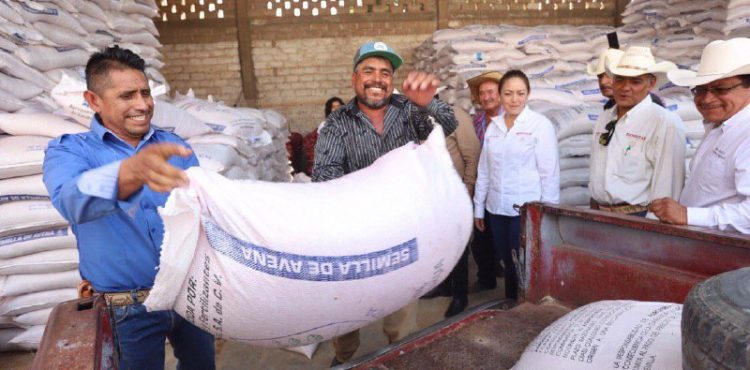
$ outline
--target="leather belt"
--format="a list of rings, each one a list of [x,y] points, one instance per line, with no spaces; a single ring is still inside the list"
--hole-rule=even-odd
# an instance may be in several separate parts
[[[134,292],[130,291],[126,292],[110,293],[102,293],[108,306],[122,306],[129,305],[137,303],[143,303],[149,295],[149,289],[145,289],[143,290],[139,290]]]
[[[590,200],[590,208],[594,210],[602,210],[616,213],[629,214],[642,213],[640,212],[648,211],[648,207],[640,205],[634,205],[623,203],[612,205],[603,204],[599,203],[592,198]]]

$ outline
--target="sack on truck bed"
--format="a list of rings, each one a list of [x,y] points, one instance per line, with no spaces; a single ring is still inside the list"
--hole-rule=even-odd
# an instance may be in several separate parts
[[[144,304],[151,310],[172,309],[191,322],[218,337],[266,347],[299,346],[324,340],[367,325],[415,300],[444,279],[462,254],[472,229],[472,206],[465,187],[456,173],[446,148],[442,128],[436,127],[423,145],[410,143],[383,156],[369,167],[330,182],[302,184],[232,181],[197,167],[188,170],[189,188],[174,189],[161,213],[166,230],[159,269],[152,292]]]

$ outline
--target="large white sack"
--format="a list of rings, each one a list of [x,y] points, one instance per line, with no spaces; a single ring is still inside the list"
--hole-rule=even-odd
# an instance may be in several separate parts
[[[0,69],[7,74],[34,84],[47,90],[51,90],[55,85],[53,81],[52,81],[39,71],[27,65],[19,59],[11,52],[1,49],[0,50]],[[16,50],[17,52],[20,48]]]
[[[234,165],[238,165],[242,164],[242,160],[238,153],[233,147],[221,144],[192,144],[192,148],[200,163],[200,166],[212,172],[221,173]]]
[[[578,168],[572,168],[560,171],[560,188],[565,188],[575,186],[585,186],[589,183],[590,175],[590,169],[587,167],[580,167]]]
[[[41,173],[45,150],[50,139],[48,137],[36,136],[4,136],[0,135],[0,179]]]
[[[567,205],[580,206],[584,206],[589,205],[591,196],[589,190],[587,186],[571,186],[573,187],[562,188],[560,192],[560,204]]]
[[[35,254],[0,260],[0,275],[27,274],[36,274],[68,271],[78,267],[79,256],[76,248],[64,249],[40,252]]]
[[[0,112],[14,112],[20,110],[26,106],[23,101],[22,101],[6,91],[0,90]],[[2,132],[1,128],[0,132]]]
[[[29,24],[39,21],[57,25],[71,30],[83,36],[87,34],[76,19],[66,11],[50,3],[41,3],[37,1],[20,1],[18,11],[23,19]]]
[[[582,103],[581,99],[569,90],[545,88],[539,88],[537,89],[532,89],[529,95],[529,100],[540,100],[563,106],[576,106]]]
[[[49,199],[48,193],[42,179],[42,174],[33,175],[0,180],[0,204],[14,201],[31,200],[36,200]]]
[[[59,272],[48,272],[34,273],[14,274],[6,276],[3,284],[0,284],[0,297],[14,296],[41,291],[68,288],[76,288],[81,281],[80,275],[77,269]]]
[[[36,22],[34,25],[35,29],[42,33],[48,39],[63,47],[77,47],[81,49],[90,51],[93,49],[92,45],[85,41],[85,38],[74,31],[69,29],[45,22]]]
[[[29,328],[15,337],[8,341],[13,344],[18,345],[21,349],[26,350],[33,350],[38,349],[40,343],[42,339],[45,328],[45,325],[37,325]]]
[[[0,130],[12,135],[25,135],[44,136],[54,138],[66,134],[82,133],[88,131],[87,128],[79,124],[73,119],[49,113],[0,113]]]
[[[588,168],[590,165],[590,157],[565,157],[560,159],[559,164],[561,172],[563,170],[577,168]]]
[[[42,71],[47,71],[52,69],[74,67],[86,64],[90,56],[91,52],[75,47],[52,47],[40,45],[30,45],[16,50],[15,53],[20,59],[28,65]]]
[[[590,105],[579,105],[556,110],[549,111],[544,114],[553,124],[556,130],[558,140],[564,139],[572,136],[581,134],[592,133],[594,126],[601,112],[601,107],[597,107]]]
[[[78,294],[77,289],[59,289],[32,293],[14,297],[5,298],[0,304],[0,315],[5,315],[14,316],[37,310],[54,306],[61,302],[77,298]]]
[[[94,33],[98,30],[102,30],[108,27],[106,23],[101,20],[88,15],[81,12],[73,15],[78,19],[80,24],[89,34]]]
[[[18,12],[17,5],[10,1],[0,1],[0,19],[4,19],[4,20],[18,24],[23,24],[23,20]]]
[[[592,142],[593,138],[591,134],[582,134],[578,135],[575,135],[559,141],[558,146],[559,154],[560,158],[582,156],[589,156],[590,154]]]
[[[0,90],[3,90],[13,95],[17,98],[21,100],[29,99],[42,93],[43,89],[38,86],[21,79],[10,76],[4,73],[0,73]]]
[[[11,41],[0,35],[0,49],[3,49],[10,53],[14,52],[18,47],[16,44]]]
[[[57,211],[49,200],[26,200],[0,204],[0,236],[28,233],[29,231],[58,228],[68,224]]]
[[[23,24],[16,24],[8,22],[0,22],[0,35],[12,41],[18,45],[24,45],[33,44],[37,45],[42,44],[55,44],[50,41],[45,39],[41,33],[34,29]]]
[[[200,120],[182,109],[168,102],[157,99],[154,102],[154,110],[151,122],[154,125],[164,130],[172,132],[181,137],[187,139],[192,137],[206,134],[212,131],[210,127]]]
[[[6,259],[52,250],[76,248],[76,239],[71,229],[67,227],[53,228],[52,229],[22,233],[0,238],[0,259]]]
[[[601,301],[586,305],[570,312],[550,325],[529,344],[520,359],[512,369],[517,370],[537,370],[541,369],[574,370],[643,369],[682,369],[681,332],[680,328],[682,308],[681,304],[653,302],[618,301]]]
[[[472,230],[472,205],[465,187],[456,173],[446,148],[442,129],[437,125],[425,143],[418,146],[411,143],[388,153],[366,168],[329,182],[304,184],[229,181],[221,176],[196,167],[189,169],[190,187],[173,191],[160,213],[164,221],[165,233],[159,269],[154,286],[145,304],[151,310],[173,309],[187,320],[219,337],[265,347],[297,346],[318,342],[369,324],[415,300],[444,279],[461,255]],[[289,225],[294,225],[295,232],[289,232]]]
[[[44,309],[32,311],[15,317],[12,320],[20,326],[27,327],[39,325],[46,325],[47,322],[51,313],[54,308],[50,307]]]

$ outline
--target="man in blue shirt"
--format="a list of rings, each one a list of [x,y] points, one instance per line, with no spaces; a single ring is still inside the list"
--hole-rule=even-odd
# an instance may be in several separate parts
[[[144,68],[145,61],[131,51],[114,46],[91,56],[86,67],[87,90],[83,96],[94,112],[90,132],[65,135],[50,141],[44,161],[44,181],[54,206],[70,223],[77,238],[80,257],[80,273],[84,279],[90,281],[95,291],[103,295],[114,312],[120,355],[120,369],[164,369],[165,338],[169,338],[181,369],[215,369],[214,337],[170,311],[147,312],[142,304],[154,282],[158,266],[164,227],[156,209],[165,204],[169,191],[188,182],[184,169],[198,165],[198,160],[185,142],[175,135],[155,128],[150,123],[154,106]]]

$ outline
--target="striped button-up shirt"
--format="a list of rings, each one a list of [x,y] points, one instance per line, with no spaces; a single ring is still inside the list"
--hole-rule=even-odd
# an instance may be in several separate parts
[[[384,120],[384,129],[382,135],[378,134],[366,114],[359,109],[355,98],[341,108],[332,113],[321,130],[316,146],[312,180],[316,182],[334,179],[368,166],[385,153],[402,146],[411,141],[425,140],[433,127],[429,117],[433,117],[437,123],[441,125],[446,135],[452,133],[458,125],[452,108],[444,102],[434,99],[424,108],[419,108],[402,95],[393,94],[388,105]]]

